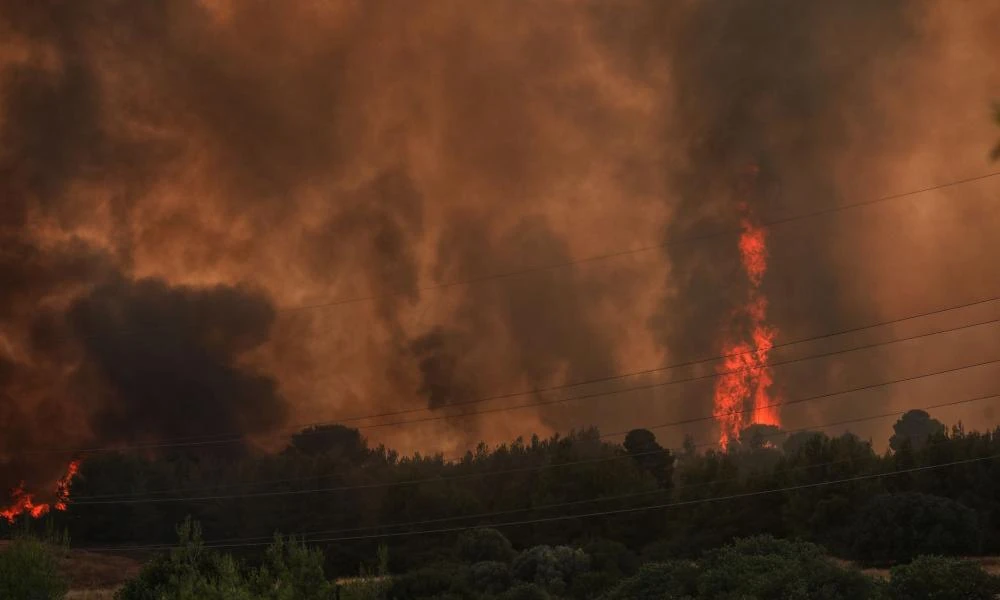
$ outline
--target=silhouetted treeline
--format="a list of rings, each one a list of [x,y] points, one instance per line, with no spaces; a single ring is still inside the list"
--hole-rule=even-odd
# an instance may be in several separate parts
[[[457,531],[378,538],[379,535],[499,524],[666,504],[670,507],[601,516],[564,519],[500,527],[516,548],[612,540],[651,560],[692,557],[735,538],[764,533],[819,542],[838,555],[874,564],[891,564],[929,553],[964,555],[1000,553],[1000,462],[987,458],[1000,454],[1000,430],[976,433],[957,426],[949,430],[920,411],[912,411],[897,422],[889,451],[878,455],[870,443],[851,434],[784,433],[769,427],[752,426],[728,451],[699,451],[690,443],[679,453],[662,449],[651,431],[633,430],[621,444],[604,441],[594,429],[477,450],[450,464],[437,457],[402,457],[385,447],[370,448],[357,431],[336,425],[301,432],[278,454],[236,457],[190,451],[149,457],[125,452],[88,457],[73,485],[74,501],[67,512],[50,517],[69,529],[73,546],[136,545],[175,542],[175,525],[189,515],[202,524],[205,541],[232,540],[238,553],[260,552],[275,532],[302,535],[324,548],[332,572],[356,574],[360,563],[374,559],[379,542],[388,545],[394,573],[431,563],[454,547]],[[968,462],[922,470],[911,469],[957,462]]]

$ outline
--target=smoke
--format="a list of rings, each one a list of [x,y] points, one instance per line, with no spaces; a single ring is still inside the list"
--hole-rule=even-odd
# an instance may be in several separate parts
[[[920,7],[912,2],[842,2],[833,7],[779,0],[766,3],[697,1],[674,16],[678,21],[670,36],[650,35],[647,43],[667,57],[674,97],[670,136],[684,147],[684,159],[667,173],[674,193],[667,199],[672,213],[663,233],[669,266],[667,298],[651,322],[663,345],[685,358],[716,356],[734,311],[744,303],[749,282],[740,269],[736,240],[743,203],[764,223],[839,205],[845,200],[839,174],[833,167],[857,141],[848,135],[851,120],[875,125],[884,116],[873,101],[879,84],[867,78],[879,57],[905,56],[911,51]],[[857,306],[857,288],[844,279],[850,275],[836,265],[840,236],[855,224],[828,226],[823,235],[789,235],[781,225],[769,235],[769,274],[763,291],[785,339],[806,337],[879,320],[873,307]],[[882,151],[876,140],[869,140],[864,156],[878,156]],[[760,170],[753,185],[745,185],[745,172],[752,166]],[[825,364],[811,370],[811,378],[825,378]],[[693,401],[694,413],[704,414],[704,407]],[[800,229],[816,230],[816,223],[805,222]]]
[[[69,311],[69,321],[83,343],[88,362],[81,375],[106,383],[108,389],[94,402],[90,424],[97,438],[115,443],[239,433],[251,434],[271,431],[282,426],[287,410],[274,379],[249,371],[237,363],[241,355],[267,341],[274,313],[266,297],[248,290],[218,286],[206,289],[174,288],[161,281],[146,279],[133,282],[118,280],[103,284],[75,302]]]
[[[263,436],[285,425],[425,407],[449,417],[470,401],[716,354],[733,306],[746,296],[734,235],[687,241],[736,226],[740,201],[766,221],[977,173],[993,141],[986,110],[1000,80],[993,63],[995,10],[920,2],[805,4],[787,1],[591,2],[437,3],[184,0],[0,1],[0,280],[0,464],[13,465],[24,448],[122,443],[234,431]],[[781,342],[953,303],[976,287],[951,280],[983,282],[991,271],[972,241],[993,248],[983,225],[998,218],[993,208],[956,208],[941,201],[920,215],[901,207],[776,225],[768,234],[771,262],[763,285]],[[373,430],[367,434],[404,450],[462,451],[471,443],[598,424],[609,431],[711,412],[709,383]],[[828,361],[775,373],[788,396],[858,379],[889,376],[882,368]],[[486,402],[488,408],[647,384],[649,377]],[[62,469],[28,461],[2,478],[54,479]],[[847,403],[791,419],[804,425],[857,409]],[[762,169],[755,189],[737,194],[735,183],[749,162]],[[927,244],[885,242],[885,227],[917,233]],[[951,256],[937,250],[957,239],[971,241]]]

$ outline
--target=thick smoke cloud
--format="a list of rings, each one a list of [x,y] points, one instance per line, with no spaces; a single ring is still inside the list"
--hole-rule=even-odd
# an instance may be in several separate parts
[[[254,373],[238,364],[239,356],[267,341],[275,313],[266,298],[249,290],[220,286],[204,289],[172,287],[162,281],[146,279],[132,282],[119,279],[97,287],[70,307],[67,318],[84,346],[88,362],[81,375],[93,375],[108,386],[95,400],[90,425],[98,439],[114,442],[131,442],[229,434],[270,432],[282,426],[287,411],[273,378]]]
[[[745,290],[733,238],[678,242],[735,226],[741,200],[766,220],[975,173],[993,141],[985,112],[1000,76],[988,69],[998,41],[976,28],[1000,21],[997,11],[924,2],[683,1],[570,2],[488,3],[444,0],[432,3],[182,0],[0,1],[0,394],[0,464],[15,465],[20,448],[104,444],[213,433],[215,428],[263,435],[286,424],[425,407],[448,416],[467,400],[606,376],[717,353],[723,326]],[[966,281],[982,281],[990,271],[969,225],[996,222],[989,207],[960,212],[940,202],[928,211],[952,226],[941,229],[906,209],[789,224],[769,231],[771,262],[765,284],[780,342],[934,307],[914,301],[935,289],[975,291],[951,281],[956,270],[938,249],[959,239],[970,243],[953,251]],[[710,386],[695,385],[369,432],[401,450],[463,451],[470,443],[591,425],[615,430],[710,412]],[[883,369],[831,362],[778,375],[781,388],[833,385],[841,369],[876,378]],[[506,405],[616,388],[615,382],[507,399]],[[54,478],[60,468],[28,461],[0,477]],[[753,192],[733,194],[742,168],[754,161],[762,171]],[[886,226],[914,233],[928,245],[885,243]],[[940,114],[971,114],[982,106],[983,118],[951,123]],[[795,416],[803,424],[825,419],[823,411]],[[132,334],[155,324],[156,334]]]
[[[667,300],[651,322],[664,347],[687,359],[718,355],[722,339],[735,311],[746,301],[747,278],[740,267],[735,235],[718,237],[719,232],[738,231],[744,203],[757,220],[767,222],[805,214],[857,199],[846,198],[835,165],[855,140],[849,136],[851,120],[874,125],[886,117],[873,100],[881,83],[870,78],[880,58],[910,54],[921,5],[911,2],[840,2],[834,6],[777,0],[768,3],[708,1],[693,3],[688,10],[674,12],[679,24],[668,38],[651,35],[648,43],[668,57],[675,102],[671,133],[685,149],[683,161],[668,171],[674,193],[668,199],[672,214],[663,233],[668,263]],[[857,305],[857,290],[836,265],[837,239],[854,226],[853,220],[840,227],[835,216],[823,235],[789,235],[787,225],[769,231],[769,272],[764,285],[771,317],[787,340],[806,337],[880,320],[874,306]],[[826,364],[810,365],[812,378],[824,379]],[[882,150],[874,139],[864,151],[869,157]],[[804,222],[799,229],[816,230],[817,223]],[[693,401],[694,413],[704,414],[703,404]]]

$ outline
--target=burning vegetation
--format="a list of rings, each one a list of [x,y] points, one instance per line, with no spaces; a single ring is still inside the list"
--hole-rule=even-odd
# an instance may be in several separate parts
[[[740,262],[749,285],[745,302],[734,311],[722,347],[722,354],[725,358],[719,366],[714,395],[715,414],[720,430],[719,444],[725,449],[748,426],[754,424],[781,426],[777,405],[771,389],[774,382],[772,368],[767,361],[778,330],[767,323],[768,301],[761,288],[767,268],[768,255],[765,229],[757,223],[748,203],[744,201],[739,204],[742,213],[740,221],[742,230],[738,242]],[[756,178],[758,168],[754,166],[749,169],[750,180]]]
[[[70,462],[64,475],[56,483],[55,490],[55,500],[50,503],[36,502],[33,494],[26,491],[23,482],[10,491],[11,504],[0,510],[0,518],[4,518],[10,523],[14,523],[17,518],[23,516],[29,516],[36,519],[48,514],[50,510],[63,511],[67,510],[72,482],[80,467],[80,461],[76,460]]]

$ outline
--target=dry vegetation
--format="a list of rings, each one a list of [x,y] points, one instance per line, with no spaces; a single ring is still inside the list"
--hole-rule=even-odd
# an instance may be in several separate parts
[[[66,600],[110,600],[119,586],[139,573],[142,563],[139,559],[130,557],[78,550],[70,549],[61,552],[58,558],[61,571],[71,587]],[[0,540],[0,551],[10,542]]]

